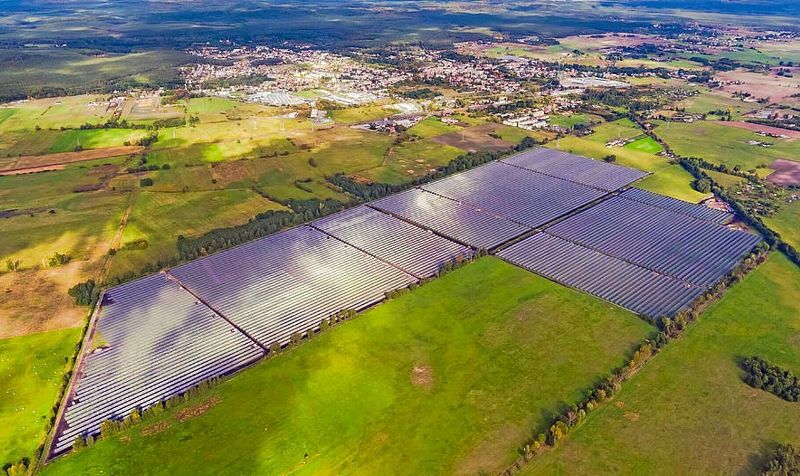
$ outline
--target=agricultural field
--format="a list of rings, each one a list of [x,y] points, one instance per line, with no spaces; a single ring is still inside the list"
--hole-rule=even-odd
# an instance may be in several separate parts
[[[426,118],[410,128],[409,127],[408,133],[421,138],[428,138],[456,131],[460,130],[461,128],[457,126],[443,123],[441,120],[432,116],[427,118]]]
[[[44,429],[62,383],[62,375],[67,369],[67,362],[74,352],[76,344],[80,337],[80,329],[75,328],[34,334],[14,338],[0,339],[0,386],[2,393],[0,400],[0,462],[18,461],[21,457],[31,454],[44,439]]]
[[[795,200],[790,203],[783,204],[779,212],[772,216],[762,218],[766,225],[778,233],[785,242],[796,248],[800,248],[800,200]]]
[[[197,236],[216,228],[241,224],[258,214],[270,210],[284,209],[283,206],[265,199],[250,189],[230,189],[226,190],[179,193],[164,193],[144,191],[135,194],[131,202],[131,212],[119,244],[119,249],[110,261],[113,274],[124,274],[128,272],[136,272],[148,264],[162,260],[167,261],[175,255],[177,238],[180,234],[187,237]]]
[[[800,270],[780,254],[773,254],[767,262],[727,293],[724,299],[712,305],[686,333],[683,338],[670,344],[636,375],[626,382],[612,400],[588,416],[585,423],[554,449],[535,458],[526,469],[525,474],[673,474],[678,473],[753,474],[763,467],[767,453],[778,444],[800,444],[796,423],[800,417],[800,407],[764,391],[752,388],[744,383],[737,361],[745,356],[757,355],[796,374],[800,372],[800,350],[798,344],[800,321],[800,291],[795,284],[800,280]]]
[[[774,160],[781,159],[794,160],[800,153],[800,141],[765,137],[754,132],[709,121],[697,121],[693,123],[663,122],[658,121],[654,132],[679,155],[699,157],[716,164],[723,164],[731,168],[738,167],[743,170],[763,169],[768,168]],[[749,143],[753,141],[772,145],[766,147]]]
[[[578,397],[602,375],[621,364],[637,342],[653,332],[654,328],[625,311],[521,270],[494,258],[484,258],[365,313],[354,321],[328,331],[282,355],[259,364],[211,390],[209,394],[166,413],[163,417],[97,443],[93,448],[60,459],[45,468],[45,474],[112,472],[122,474],[153,470],[282,473],[376,472],[381,468],[400,467],[410,473],[458,472],[462,473],[497,472],[516,456],[516,448],[532,431],[548,423],[551,414]],[[425,432],[419,433],[419,421],[426,421]],[[226,442],[224,451],[219,450],[220,441]],[[164,460],[165,451],[174,456]]]
[[[791,77],[783,77],[775,75],[776,71],[772,70],[768,73],[756,73],[739,70],[719,72],[714,78],[723,82],[722,90],[731,93],[743,92],[751,94],[754,98],[767,98],[769,103],[776,103],[789,106],[800,106],[800,97],[794,96],[800,92],[800,80],[797,76]]]
[[[744,102],[725,93],[719,91],[705,90],[701,90],[695,95],[675,103],[674,108],[693,114],[707,114],[712,111],[717,111],[721,110],[730,112],[733,119],[739,119],[751,112],[759,108],[758,104]]]

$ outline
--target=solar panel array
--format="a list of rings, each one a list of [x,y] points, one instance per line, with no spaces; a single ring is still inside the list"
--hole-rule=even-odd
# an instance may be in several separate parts
[[[272,235],[189,263],[170,270],[171,274],[211,307],[233,322],[265,347],[275,342],[286,343],[294,332],[302,333],[319,325],[320,321],[343,309],[363,309],[384,299],[386,292],[404,287],[416,281],[414,277],[327,234],[308,226],[303,226]]]
[[[162,273],[115,287],[107,291],[100,311],[97,332],[109,344],[87,356],[74,394],[66,410],[62,427],[54,446],[55,453],[69,449],[78,434],[97,433],[101,422],[109,418],[127,416],[135,407],[146,408],[167,397],[182,392],[208,378],[228,373],[261,358],[264,350]]]
[[[586,292],[645,316],[673,315],[702,293],[703,289],[627,262],[553,236],[546,233],[538,233],[502,251],[498,255],[509,262],[566,285]]]
[[[723,224],[730,222],[733,218],[733,214],[702,205],[693,204],[640,189],[635,188],[631,188],[620,194],[624,198],[665,209],[674,212],[714,223]]]
[[[566,180],[575,182],[609,192],[619,189],[647,175],[645,172],[547,148],[533,148],[510,157],[502,159],[501,162]]]
[[[344,309],[362,309],[382,301],[386,293],[435,274],[446,260],[471,253],[470,247],[493,249],[597,200],[645,175],[641,172],[547,149],[536,149],[358,207],[194,261],[168,271],[109,289],[99,311],[98,331],[110,345],[87,356],[78,378],[77,389],[67,408],[54,449],[56,453],[69,449],[76,435],[96,431],[103,419],[126,416],[134,407],[146,407],[209,378],[231,372],[263,356],[266,346],[288,342],[293,334],[315,329],[324,318]],[[718,212],[641,191],[630,190],[566,219],[498,253],[501,257],[533,271],[645,315],[673,314],[717,280],[757,243],[758,238],[716,225],[730,218]]]
[[[494,161],[493,163],[451,176],[421,187],[426,190],[442,196],[463,202],[533,228],[540,226],[599,198],[606,195],[605,191]]]
[[[530,228],[511,221],[505,218],[471,205],[447,198],[419,189],[413,189],[370,203],[371,207],[399,217],[416,225],[433,231],[449,239],[477,248],[493,248],[529,231]]]
[[[546,229],[550,234],[660,273],[700,286],[711,286],[731,270],[758,242],[759,238],[751,234],[694,218],[661,208],[616,196]]]
[[[471,249],[446,239],[406,222],[366,206],[360,206],[314,221],[312,226],[349,244],[418,278],[426,278],[435,275],[444,263],[452,260],[457,256],[467,257],[472,255]]]

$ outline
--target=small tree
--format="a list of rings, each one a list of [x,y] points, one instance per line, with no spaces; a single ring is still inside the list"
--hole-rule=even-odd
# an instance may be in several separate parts
[[[72,446],[73,451],[79,451],[87,446],[86,441],[83,435],[78,435],[75,439]]]
[[[8,271],[10,272],[14,272],[20,269],[20,260],[13,260],[9,258],[9,259],[6,260],[6,266]]]

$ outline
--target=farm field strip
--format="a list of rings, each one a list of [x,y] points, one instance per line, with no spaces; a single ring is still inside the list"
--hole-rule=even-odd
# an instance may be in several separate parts
[[[646,176],[648,173],[571,154],[556,150],[544,148],[536,148],[501,160],[501,162],[544,174],[596,188],[608,192],[614,191]]]
[[[606,195],[604,191],[516,167],[500,162],[495,162],[421,186],[422,189],[504,217],[533,229]]]
[[[187,389],[206,379],[231,372],[261,358],[265,351],[164,274],[157,274],[115,287],[107,291],[102,302],[95,338],[99,340],[87,358],[84,367],[77,370],[79,379],[66,411],[53,451],[56,455],[69,449],[78,435],[97,433],[103,420],[125,416],[134,408],[146,408],[163,399]]]
[[[761,240],[757,236],[654,206],[616,196],[548,228],[547,233],[663,274],[668,275],[694,285],[707,287],[713,285],[735,266]]]
[[[311,222],[313,227],[398,268],[418,278],[427,278],[435,275],[444,263],[452,260],[458,256],[469,257],[473,253],[470,248],[463,246],[384,213],[363,205]]]
[[[702,293],[703,289],[576,244],[544,232],[534,235],[500,252],[498,256],[512,263],[535,273],[606,300],[638,314],[650,317],[673,315]]]

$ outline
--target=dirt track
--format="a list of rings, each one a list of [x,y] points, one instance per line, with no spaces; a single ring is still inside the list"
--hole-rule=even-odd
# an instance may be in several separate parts
[[[0,175],[11,175],[36,172],[50,170],[56,170],[68,164],[79,162],[127,155],[137,153],[145,149],[140,146],[122,146],[118,147],[85,150],[76,152],[69,152],[32,156],[24,156],[6,159],[0,159]]]

